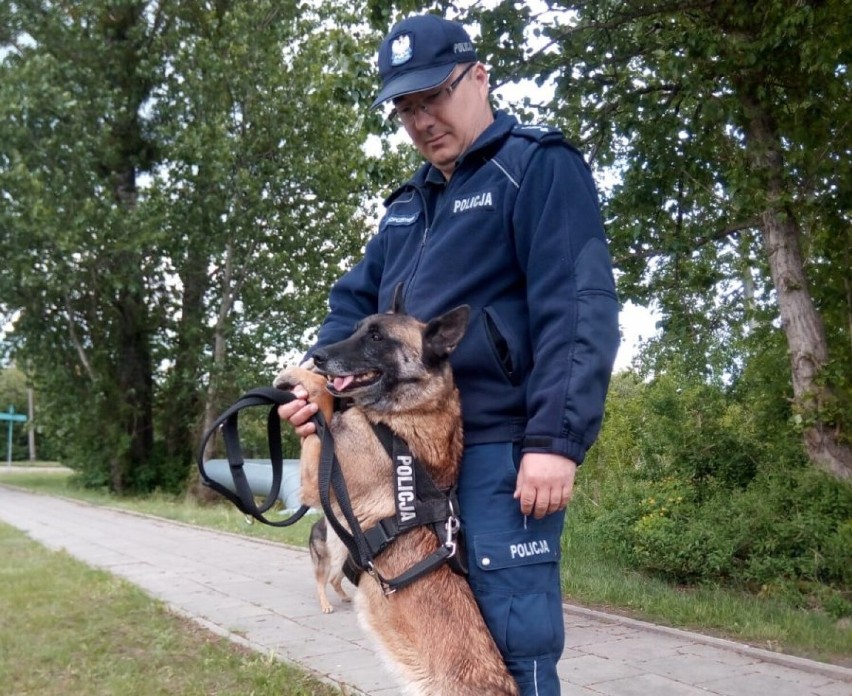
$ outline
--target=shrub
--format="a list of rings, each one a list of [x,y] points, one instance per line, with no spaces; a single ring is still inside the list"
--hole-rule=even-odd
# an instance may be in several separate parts
[[[849,615],[852,572],[848,551],[852,546],[852,487],[810,467],[787,419],[789,412],[776,408],[774,423],[765,422],[770,410],[743,401],[749,392],[665,377],[648,384],[620,374],[611,391],[601,438],[579,473],[574,513],[605,552],[618,556],[631,568],[681,583],[719,583],[766,595],[783,596],[798,606],[821,607],[835,616]]]

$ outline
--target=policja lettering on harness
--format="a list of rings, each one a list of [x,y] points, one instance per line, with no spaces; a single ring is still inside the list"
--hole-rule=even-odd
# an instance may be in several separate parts
[[[415,494],[415,488],[414,471],[412,465],[412,457],[407,455],[396,455],[396,468],[397,484],[396,488],[397,502],[397,507],[400,523],[404,523],[413,520],[416,516],[414,504]]]

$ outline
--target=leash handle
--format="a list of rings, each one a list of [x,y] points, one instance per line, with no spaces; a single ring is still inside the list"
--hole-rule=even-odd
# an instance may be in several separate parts
[[[310,508],[303,504],[293,515],[283,520],[270,520],[263,515],[273,506],[279,495],[283,472],[283,454],[281,446],[281,427],[276,408],[297,398],[292,392],[270,387],[258,387],[247,392],[218,418],[202,437],[197,459],[197,464],[203,483],[230,501],[242,512],[267,525],[278,527],[290,526],[302,518]],[[271,488],[259,507],[250,488],[244,469],[244,459],[238,432],[238,417],[241,410],[256,406],[271,406],[267,420],[267,435],[273,478]],[[236,492],[232,491],[210,477],[204,468],[204,451],[209,441],[221,426],[230,471]],[[325,425],[320,413],[316,418],[318,428]]]

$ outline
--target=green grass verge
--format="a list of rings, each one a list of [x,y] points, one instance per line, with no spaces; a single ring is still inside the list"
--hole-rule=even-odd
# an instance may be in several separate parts
[[[227,532],[299,546],[306,547],[310,524],[317,518],[310,514],[292,526],[277,529],[257,522],[249,523],[244,515],[228,502],[208,505],[201,505],[191,498],[160,494],[141,497],[118,497],[105,491],[82,488],[75,484],[71,471],[13,471],[0,472],[0,483],[7,483],[50,495],[64,496],[92,503],[159,517]],[[270,519],[287,517],[274,510],[265,515]]]
[[[629,569],[599,548],[599,542],[585,533],[581,525],[569,515],[564,536],[563,587],[567,600],[587,607],[600,609],[656,623],[729,639],[766,649],[852,667],[852,625],[846,620],[837,621],[823,612],[805,610],[786,604],[781,599],[761,597],[717,586],[679,586]]]
[[[181,695],[332,696],[341,692],[310,677],[303,672],[274,659],[237,646],[188,621],[169,613],[161,603],[153,600],[132,585],[105,572],[91,569],[62,552],[53,552],[28,539],[22,532],[0,523],[0,656],[0,692],[12,694],[37,694],[43,696],[132,694],[138,696],[169,694]]]
[[[41,461],[43,460],[31,461],[27,460],[21,461],[13,461],[9,463],[4,459],[0,464],[0,468],[22,469],[33,468],[52,468],[61,466],[60,462],[52,461]]]
[[[767,649],[852,666],[852,628],[848,621],[836,621],[823,613],[803,610],[786,604],[781,599],[760,597],[719,587],[693,587],[677,586],[630,570],[602,551],[597,543],[569,513],[564,538],[563,586],[567,601],[665,625],[693,630],[746,643]],[[200,506],[192,500],[157,495],[144,498],[117,498],[106,493],[77,488],[67,473],[39,472],[10,472],[0,476],[0,483],[5,482],[48,494],[66,496],[220,530],[302,546],[306,545],[311,519],[301,521],[292,527],[278,529],[259,524],[248,525],[241,514],[230,504]]]

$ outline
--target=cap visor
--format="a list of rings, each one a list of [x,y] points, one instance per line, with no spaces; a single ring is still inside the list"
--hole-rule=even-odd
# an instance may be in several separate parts
[[[386,101],[409,94],[436,88],[446,81],[455,67],[455,62],[451,64],[424,69],[402,74],[386,83],[375,99],[370,108],[374,109]]]

